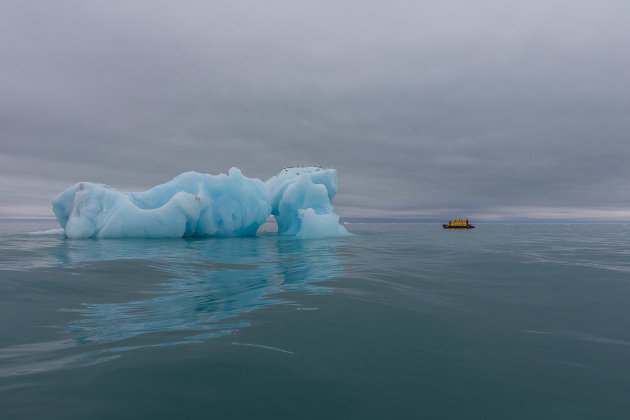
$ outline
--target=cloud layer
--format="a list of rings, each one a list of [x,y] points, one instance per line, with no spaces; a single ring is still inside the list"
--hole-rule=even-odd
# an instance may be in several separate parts
[[[341,216],[430,218],[463,216],[493,219],[516,217],[567,217],[623,220],[630,217],[630,94],[629,3],[624,1],[548,1],[506,2],[329,1],[205,2],[108,1],[4,2],[0,8],[0,216],[51,216],[49,199],[76,181],[102,182],[124,190],[143,190],[189,170],[217,174],[237,165],[246,175],[267,179],[285,166],[319,164],[339,169],[339,193],[335,204]]]

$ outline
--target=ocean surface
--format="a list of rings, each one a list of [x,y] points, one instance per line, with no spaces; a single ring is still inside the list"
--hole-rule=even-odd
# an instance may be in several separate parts
[[[27,234],[57,227],[56,222],[0,222],[0,419],[207,419],[307,418],[548,419],[630,419],[630,225],[616,224],[481,224],[469,231],[443,230],[439,224],[347,224],[353,237],[321,240],[295,240],[264,231],[256,237],[227,239],[129,240],[69,240],[61,236]]]

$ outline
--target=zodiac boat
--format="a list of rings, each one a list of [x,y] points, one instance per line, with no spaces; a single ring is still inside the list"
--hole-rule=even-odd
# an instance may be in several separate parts
[[[442,224],[443,228],[448,229],[471,229],[476,227],[474,225],[468,224],[464,222],[454,222],[456,223]]]

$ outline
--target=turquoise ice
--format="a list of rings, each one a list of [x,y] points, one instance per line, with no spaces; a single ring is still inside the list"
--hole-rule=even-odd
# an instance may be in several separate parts
[[[279,234],[307,238],[348,235],[347,231],[339,224],[339,218],[334,212],[333,199],[337,191],[337,170],[314,167],[301,168],[287,168],[267,181],[247,177],[237,168],[231,168],[228,174],[212,175],[193,172],[183,173],[169,182],[155,187],[145,192],[122,192],[105,185],[86,182],[77,183],[60,194],[52,200],[53,210],[67,237],[72,238],[173,238],[195,236],[218,236],[227,237],[255,235],[259,227],[273,214],[277,222]]]

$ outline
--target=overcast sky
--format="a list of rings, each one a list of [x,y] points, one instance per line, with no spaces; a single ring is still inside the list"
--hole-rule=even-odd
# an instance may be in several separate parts
[[[298,1],[48,1],[0,0],[0,217],[51,216],[50,198],[78,181],[100,182],[127,191],[148,189],[188,170],[217,174],[237,165],[248,176],[267,179],[289,164],[318,165],[337,168],[340,188],[335,203],[340,216],[399,217],[468,217],[474,220],[508,220],[520,217],[630,220],[630,5],[629,1],[463,1]]]

